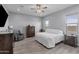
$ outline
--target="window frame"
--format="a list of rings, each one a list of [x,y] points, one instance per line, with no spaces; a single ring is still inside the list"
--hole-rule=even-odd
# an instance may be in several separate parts
[[[75,13],[75,15],[77,19],[77,23],[67,23],[67,18],[68,20],[67,16],[74,16],[72,15],[66,15],[66,35],[68,31],[67,30],[68,24],[76,24],[76,32],[75,32],[77,35],[78,31],[78,17],[76,15]],[[71,33],[71,35],[72,35],[72,34]]]

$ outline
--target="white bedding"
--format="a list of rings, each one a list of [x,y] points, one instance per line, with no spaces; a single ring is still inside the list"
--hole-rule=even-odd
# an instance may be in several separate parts
[[[38,33],[37,33],[35,38],[38,42],[42,44],[48,48],[56,47],[55,46],[55,44],[63,40],[64,39],[64,35],[62,34],[53,33],[45,32],[40,32]]]

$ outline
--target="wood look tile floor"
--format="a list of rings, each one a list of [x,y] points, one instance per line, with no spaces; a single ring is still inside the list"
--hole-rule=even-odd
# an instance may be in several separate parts
[[[27,38],[21,41],[15,42],[14,45],[13,51],[14,49],[14,54],[79,54],[79,47],[75,48],[64,44],[62,43],[61,43],[57,45],[55,45],[57,46],[51,49],[48,49],[44,47],[44,46],[40,44],[36,41],[35,40],[34,38]]]

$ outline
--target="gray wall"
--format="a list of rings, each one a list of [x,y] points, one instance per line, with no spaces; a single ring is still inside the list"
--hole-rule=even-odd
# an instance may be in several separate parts
[[[66,24],[65,24],[65,21],[66,21],[66,15],[72,15],[72,14],[76,14],[78,16],[78,19],[79,19],[79,5],[74,5],[74,6],[65,9],[54,13],[56,12],[45,17],[43,19],[42,23],[44,24],[42,25],[45,30],[47,28],[45,27],[45,22],[47,20],[49,21],[49,25],[48,28],[60,29],[63,30],[65,34],[66,33]],[[79,25],[78,25],[78,30],[79,30]],[[78,42],[79,42],[79,39]],[[78,32],[79,33],[79,32]],[[79,35],[79,34],[78,34]],[[79,37],[79,36],[78,36]],[[79,44],[78,45],[79,45]]]
[[[11,15],[10,13],[9,20],[9,25],[12,26],[13,26],[14,30],[19,30],[23,33],[26,33],[26,26],[30,24],[30,25],[35,26],[36,33],[37,32],[40,30],[41,26],[41,22],[39,17],[30,16],[26,15],[16,14],[12,13]]]

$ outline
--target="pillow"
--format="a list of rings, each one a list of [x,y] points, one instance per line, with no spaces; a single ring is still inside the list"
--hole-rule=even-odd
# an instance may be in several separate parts
[[[63,31],[55,29],[47,29],[46,32],[56,34],[63,34]]]

